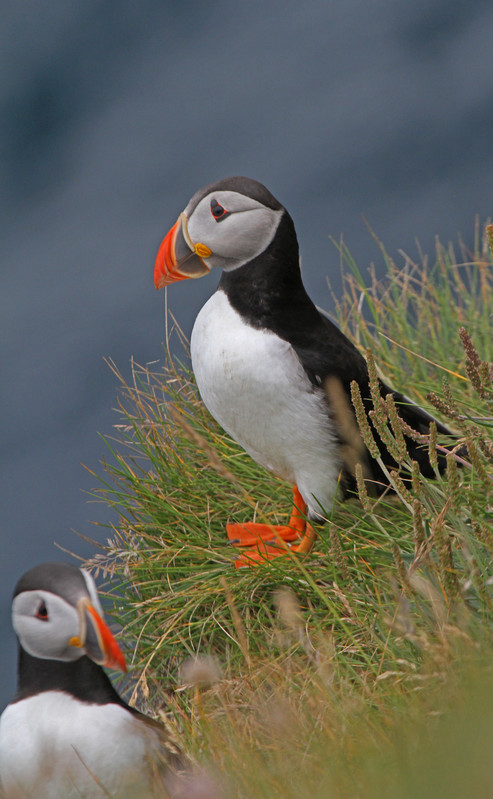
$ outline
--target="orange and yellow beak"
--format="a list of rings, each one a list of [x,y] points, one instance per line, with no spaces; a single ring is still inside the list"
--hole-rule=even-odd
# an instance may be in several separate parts
[[[127,671],[126,661],[120,648],[109,628],[88,599],[84,598],[78,601],[78,610],[80,623],[78,636],[71,638],[69,643],[84,650],[87,656],[100,665],[125,672]]]
[[[201,277],[211,271],[204,260],[212,255],[212,251],[203,243],[192,243],[188,233],[188,221],[186,216],[183,212],[165,237],[160,247],[156,258],[154,270],[154,280],[156,289],[184,279]]]

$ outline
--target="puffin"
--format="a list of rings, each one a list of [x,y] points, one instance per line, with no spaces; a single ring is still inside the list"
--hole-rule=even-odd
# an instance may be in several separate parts
[[[236,175],[198,189],[162,241],[154,265],[154,281],[156,290],[185,279],[198,279],[214,269],[222,270],[217,289],[197,315],[191,335],[191,363],[201,398],[216,421],[254,460],[293,486],[293,507],[286,525],[273,525],[254,522],[226,524],[229,541],[245,550],[235,562],[236,567],[256,565],[292,552],[305,553],[312,551],[319,525],[328,518],[338,493],[343,499],[355,492],[356,463],[360,463],[366,484],[376,497],[390,488],[386,469],[399,468],[376,431],[374,435],[385,470],[368,450],[360,436],[351,399],[351,383],[358,385],[366,415],[373,407],[366,359],[336,325],[320,312],[307,293],[302,282],[297,234],[290,214],[261,182]],[[450,436],[452,431],[410,400],[378,379],[382,400],[391,393],[401,419],[418,433],[428,435],[430,423],[435,422],[439,433]],[[404,436],[409,453],[427,478],[436,475],[428,457],[428,448],[411,436]],[[439,469],[443,471],[446,458],[438,454]]]
[[[111,796],[151,798],[163,795],[163,784],[175,778],[182,766],[182,756],[162,725],[129,706],[115,690],[102,667],[126,672],[125,657],[104,619],[94,580],[88,572],[69,563],[49,562],[36,566],[25,573],[15,587],[12,606],[12,622],[19,641],[18,680],[16,695],[0,717],[0,795],[6,799],[66,799],[83,796],[93,799]]]

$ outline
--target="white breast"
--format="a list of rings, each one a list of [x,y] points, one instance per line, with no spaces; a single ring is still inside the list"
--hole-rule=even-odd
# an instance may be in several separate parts
[[[138,796],[144,799],[153,796],[150,768],[147,761],[158,755],[159,743],[158,734],[123,707],[115,704],[99,705],[79,702],[63,692],[49,691],[7,706],[0,720],[0,765],[1,785],[6,799],[69,799],[83,796],[89,799],[102,799],[108,795],[128,798]]]
[[[256,461],[282,478],[296,484],[313,514],[320,513],[321,507],[330,510],[336,490],[340,464],[337,445],[328,414],[322,390],[313,388],[292,346],[273,333],[248,326],[231,306],[224,292],[217,291],[199,313],[192,332],[191,343],[192,364],[202,399],[214,418]]]

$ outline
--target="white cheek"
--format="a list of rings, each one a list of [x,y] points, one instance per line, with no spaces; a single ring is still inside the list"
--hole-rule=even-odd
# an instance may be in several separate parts
[[[210,196],[203,199],[192,213],[188,221],[188,230],[191,240],[195,243],[200,242],[207,245],[214,253],[206,261],[209,267],[235,268],[251,260],[264,251],[273,239],[279,224],[283,211],[270,209],[249,198],[224,192],[214,194],[218,201],[230,212],[229,216],[219,222],[214,219],[210,210]]]
[[[69,661],[77,659],[84,654],[83,650],[69,645],[69,639],[79,634],[79,621],[77,611],[59,596],[46,592],[39,592],[34,591],[21,593],[14,600],[12,608],[12,622],[17,635],[24,650],[29,654],[37,658]],[[41,600],[44,600],[48,610],[49,617],[47,621],[36,618],[36,612]]]
[[[216,235],[212,240],[211,248],[214,254],[221,257],[244,262],[255,257],[264,251],[273,239],[279,223],[281,213],[262,208],[262,209],[237,213],[228,218],[221,223],[216,223],[217,227],[223,226],[224,230],[217,230]]]

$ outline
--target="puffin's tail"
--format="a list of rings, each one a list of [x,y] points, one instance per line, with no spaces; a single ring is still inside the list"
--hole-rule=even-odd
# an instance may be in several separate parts
[[[447,436],[447,441],[437,448],[437,464],[439,473],[443,473],[446,468],[446,454],[457,447],[457,435],[447,426],[438,420],[432,415],[414,403],[409,398],[397,391],[392,391],[382,383],[381,388],[382,397],[392,393],[398,414],[403,423],[403,431],[407,449],[411,459],[417,461],[421,472],[423,476],[433,478],[436,474],[430,461],[428,439],[420,440],[420,436],[430,437],[430,423],[435,423],[438,436]],[[383,463],[395,468],[395,462],[383,443],[379,442]],[[464,446],[457,450],[457,455],[464,455],[466,451]]]
[[[339,441],[339,450],[342,462],[341,485],[343,496],[356,490],[356,472],[359,464],[370,494],[379,495],[389,488],[389,479],[377,460],[378,455],[387,469],[395,470],[400,468],[396,452],[392,453],[385,441],[386,433],[375,418],[369,383],[364,389],[360,384],[359,389],[353,397],[354,408],[349,397],[349,386],[344,386],[339,378],[333,376],[326,379],[324,385]],[[439,437],[447,437],[446,443],[440,444],[436,451],[436,465],[440,473],[445,472],[447,453],[457,447],[457,437],[453,431],[404,395],[391,389],[379,380],[380,395],[383,401],[389,394],[393,397],[396,411],[401,422],[405,445],[410,458],[418,463],[420,471],[425,477],[432,478],[437,475],[430,460],[429,444],[430,424],[434,421]],[[467,450],[461,446],[456,453],[462,457]],[[374,445],[367,438],[367,434],[373,438]],[[407,475],[403,474],[402,479],[407,483]],[[382,426],[387,428],[385,417]],[[361,429],[356,420],[360,420]],[[367,429],[366,435],[362,423]]]

